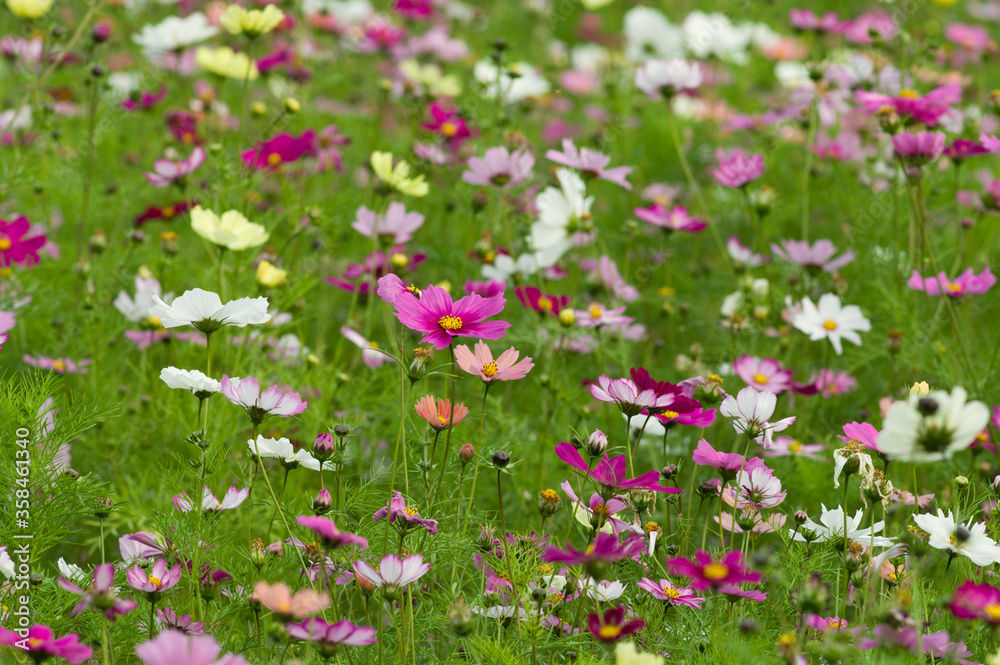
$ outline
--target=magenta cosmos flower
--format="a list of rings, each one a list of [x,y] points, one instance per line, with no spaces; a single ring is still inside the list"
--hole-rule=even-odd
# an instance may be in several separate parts
[[[641,581],[637,583],[638,587],[646,591],[655,598],[676,606],[682,606],[698,610],[705,599],[696,595],[691,588],[675,587],[668,579],[660,579],[658,582],[644,576]]]
[[[906,162],[913,165],[921,165],[938,158],[942,154],[945,144],[945,134],[941,132],[922,131],[917,133],[902,131],[892,137],[892,144],[897,154]]]
[[[896,97],[859,89],[855,91],[855,101],[870,113],[876,113],[885,106],[891,107],[904,122],[915,122],[931,127],[936,126],[942,116],[950,113],[952,105],[960,102],[962,93],[960,83],[952,83],[936,89],[922,97],[912,90],[903,90]]]
[[[510,325],[507,321],[485,321],[490,317],[500,313],[504,308],[506,301],[502,295],[487,299],[473,294],[454,301],[447,291],[439,287],[429,286],[421,292],[419,298],[406,288],[397,275],[389,274],[379,280],[378,295],[394,306],[397,318],[407,327],[425,334],[420,342],[431,342],[438,351],[449,347],[454,337],[461,336],[489,339],[499,339]]]
[[[647,208],[635,208],[634,213],[639,219],[668,231],[674,231],[697,232],[705,228],[706,223],[696,218],[689,216],[686,208],[681,206],[675,206],[669,210],[657,203]]]
[[[0,267],[6,268],[15,263],[31,267],[39,261],[39,250],[45,246],[47,239],[45,235],[27,236],[31,229],[31,225],[28,219],[22,215],[9,221],[0,218]]]
[[[295,639],[319,643],[322,654],[332,655],[338,646],[363,646],[372,644],[376,642],[376,629],[369,627],[359,626],[347,619],[331,624],[320,618],[312,618],[299,623],[286,624],[288,635]]]
[[[598,534],[592,543],[584,550],[578,550],[568,544],[564,550],[552,545],[547,546],[541,557],[543,561],[551,563],[561,563],[567,566],[583,566],[589,569],[595,566],[600,567],[626,558],[630,559],[642,553],[646,547],[645,538],[634,534],[629,534],[624,541],[620,541],[617,535],[602,532]]]
[[[230,378],[224,374],[221,384],[222,393],[232,403],[245,409],[251,421],[258,424],[272,416],[288,417],[300,414],[304,411],[308,403],[301,400],[297,392],[286,393],[278,386],[272,386],[261,392],[259,382],[251,377],[242,378],[236,377]]]
[[[70,634],[61,638],[55,639],[53,631],[44,625],[37,624],[29,627],[26,638],[22,638],[17,632],[0,627],[0,645],[15,648],[24,649],[34,662],[42,662],[50,657],[64,659],[72,665],[79,665],[88,659],[93,653],[92,649],[80,642],[77,634]]]
[[[194,148],[188,158],[183,160],[157,159],[153,165],[153,172],[148,172],[144,174],[148,182],[155,187],[164,188],[176,183],[181,187],[187,178],[205,162],[207,152],[199,146]]]
[[[37,367],[41,369],[53,371],[59,374],[83,374],[87,373],[87,366],[92,362],[88,359],[82,360],[78,363],[66,358],[56,358],[40,357],[36,358],[25,354],[22,359],[26,363]]]
[[[837,249],[830,240],[824,239],[819,240],[811,245],[805,241],[798,241],[786,239],[781,241],[781,245],[771,244],[771,250],[778,256],[792,263],[798,264],[809,269],[820,270],[834,274],[838,269],[854,260],[855,254],[851,251],[847,251],[835,258]]]
[[[187,635],[201,635],[204,631],[204,623],[200,622],[194,622],[191,616],[186,614],[178,616],[172,608],[167,607],[162,610],[156,609],[156,617],[158,622],[165,627],[169,629],[175,629]]]
[[[573,445],[562,441],[554,448],[559,459],[585,474],[595,481],[603,490],[604,494],[609,495],[622,491],[633,489],[648,489],[653,491],[669,493],[677,493],[682,491],[676,488],[660,486],[657,482],[659,475],[658,471],[652,470],[636,478],[630,480],[626,478],[627,470],[627,460],[625,454],[609,459],[606,455],[595,465],[588,464]]]
[[[763,156],[756,153],[748,155],[741,150],[737,150],[727,157],[720,158],[718,167],[712,170],[712,174],[718,184],[733,188],[741,188],[760,177],[764,171],[764,163]]]
[[[156,561],[148,573],[140,566],[136,565],[126,570],[126,579],[130,586],[146,595],[148,600],[154,603],[161,593],[172,588],[180,581],[182,572],[180,565],[167,569],[167,561],[161,558]]]
[[[612,379],[604,374],[599,377],[597,383],[590,386],[590,394],[599,401],[615,403],[626,416],[631,417],[645,411],[651,414],[661,413],[669,409],[679,412],[689,412],[695,408],[690,399],[683,396],[680,387],[652,381],[646,371],[632,369],[634,377],[638,371],[640,377],[644,376],[645,380],[641,381],[626,378]]]
[[[64,578],[59,578],[58,583],[64,589],[82,597],[70,613],[70,617],[75,617],[89,608],[93,607],[102,613],[109,621],[115,621],[118,616],[126,614],[137,606],[135,602],[116,597],[113,587],[115,574],[115,568],[113,564],[108,563],[98,566],[93,573],[93,584],[89,589],[85,590],[78,587]]]
[[[583,502],[579,499],[570,482],[565,480],[561,485],[571,504],[577,508],[578,513],[577,517],[580,518],[579,512],[590,514],[590,522],[595,528],[602,527],[606,524],[610,525],[612,533],[616,535],[634,530],[629,522],[614,517],[614,515],[628,508],[628,504],[622,499],[616,496],[612,496],[605,501],[599,494],[595,493],[591,495],[589,503]]]
[[[531,286],[522,286],[515,288],[515,294],[523,305],[528,308],[543,313],[558,316],[561,310],[567,306],[570,300],[568,296],[564,295],[553,295],[544,293],[538,288]]]
[[[189,636],[177,630],[165,630],[154,639],[136,646],[135,651],[141,661],[146,665],[249,665],[241,655],[225,654],[219,657],[222,649],[213,637],[205,635],[197,636]]]
[[[384,215],[380,215],[362,205],[356,213],[356,221],[352,224],[353,228],[363,235],[370,238],[377,238],[389,245],[404,244],[412,239],[413,233],[423,225],[425,216],[416,212],[407,212],[404,205],[398,201],[389,204]]]
[[[394,494],[387,507],[383,507],[373,515],[373,521],[378,522],[387,518],[390,524],[394,524],[403,531],[413,528],[425,528],[430,535],[438,534],[438,521],[431,519],[424,519],[420,517],[417,508],[412,506],[407,506],[406,502],[401,493],[394,490]]]
[[[331,519],[321,516],[297,516],[297,523],[315,532],[327,549],[332,549],[350,546],[357,546],[363,550],[367,548],[367,540],[363,537],[341,531]]]
[[[534,156],[524,148],[510,152],[504,147],[494,147],[486,150],[483,158],[471,157],[467,163],[468,170],[462,173],[462,179],[469,184],[500,187],[519,184],[529,177],[535,162]]]
[[[432,118],[431,122],[422,123],[425,129],[440,135],[450,143],[455,144],[471,137],[471,133],[464,119],[459,116],[456,110],[445,109],[434,101],[429,110]]]
[[[300,137],[288,134],[280,134],[250,149],[243,151],[241,156],[244,163],[258,170],[267,168],[274,169],[286,163],[293,162],[305,157],[316,156],[317,152],[315,131],[307,130]]]
[[[166,86],[161,86],[156,93],[145,91],[133,95],[120,104],[121,108],[131,111],[151,108],[157,104],[165,98],[167,94],[167,90]]]
[[[781,367],[779,361],[769,358],[760,358],[748,355],[744,355],[733,362],[733,369],[738,376],[751,386],[760,390],[769,390],[775,394],[779,394],[791,388],[792,382],[792,371]]]
[[[366,579],[378,588],[382,588],[390,593],[415,582],[425,575],[430,569],[430,563],[424,563],[422,554],[415,554],[403,559],[389,552],[380,560],[378,571],[365,561],[356,561],[352,565],[356,574]]]
[[[1000,624],[1000,589],[986,583],[978,584],[971,580],[967,580],[954,591],[950,603],[950,610],[955,617],[962,619],[980,619],[994,626]]]
[[[725,584],[758,583],[762,578],[761,574],[750,570],[744,564],[742,554],[736,550],[728,552],[721,559],[716,560],[707,552],[698,550],[693,560],[680,557],[672,558],[667,561],[668,571],[671,575],[685,576],[691,579],[691,587],[696,590],[707,589],[717,589]]]
[[[603,617],[595,613],[591,613],[588,617],[588,628],[593,636],[603,642],[615,642],[644,628],[645,622],[641,619],[636,619],[625,622],[626,610],[624,606],[606,610]]]
[[[878,446],[877,440],[880,433],[874,426],[868,423],[851,422],[842,426],[844,435],[837,435],[844,443],[849,444],[853,441],[861,443],[867,450],[879,453],[881,452]]]
[[[764,466],[763,460],[756,457],[747,460],[741,455],[737,453],[725,453],[717,451],[706,439],[700,439],[692,455],[692,460],[696,465],[708,466],[717,469],[724,478],[731,479],[740,471],[748,472],[759,466]]]
[[[563,138],[562,143],[562,151],[552,150],[546,152],[546,158],[558,164],[581,171],[585,176],[602,179],[620,186],[630,191],[632,187],[627,178],[633,169],[627,166],[606,168],[611,160],[610,156],[586,147],[578,149],[570,138]]]
[[[483,341],[478,341],[475,345],[475,351],[470,351],[466,345],[458,345],[455,349],[455,355],[458,365],[465,371],[471,374],[479,376],[484,382],[507,381],[523,379],[534,365],[530,356],[518,361],[519,353],[513,346],[503,352],[495,361],[489,348]]]
[[[955,298],[967,295],[976,295],[984,293],[995,285],[996,279],[988,266],[977,276],[971,268],[967,269],[952,281],[947,277],[946,273],[941,272],[935,277],[922,278],[918,271],[914,270],[907,284],[910,288],[924,292],[931,296],[940,296],[943,292],[950,296]]]

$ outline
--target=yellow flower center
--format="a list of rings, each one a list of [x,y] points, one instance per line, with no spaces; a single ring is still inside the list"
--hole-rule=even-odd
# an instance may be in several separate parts
[[[53,366],[56,370],[61,371],[65,369],[66,365],[64,361],[60,360],[54,360],[53,362]]]
[[[664,595],[673,600],[679,599],[679,591],[675,588],[665,586],[661,589]]]
[[[796,453],[800,451],[802,446],[802,442],[796,440],[791,442],[788,447],[791,452]]]
[[[438,413],[437,417],[439,421],[442,425],[446,423],[447,421],[447,416]]]
[[[590,307],[589,311],[590,315],[593,319],[597,319],[601,317],[602,313],[601,308],[595,304]]]
[[[409,506],[404,509],[405,514],[412,517],[413,516],[417,515],[418,511],[419,510],[415,507]]]
[[[147,316],[147,324],[152,327],[157,328],[161,328],[162,324],[161,317],[151,316]]]
[[[271,153],[267,159],[267,163],[272,166],[275,166],[281,163],[282,160],[280,155],[276,153]]]
[[[161,212],[162,217],[170,219],[176,215],[176,211],[175,207],[171,206],[167,206],[162,209]]]
[[[406,289],[415,295],[419,296],[421,292],[421,288],[420,290],[416,285],[412,284]]]
[[[440,327],[445,330],[460,330],[463,326],[462,319],[456,316],[450,315],[444,315],[439,321]]]
[[[729,573],[729,568],[723,564],[719,563],[713,563],[704,567],[703,574],[708,580],[721,580],[726,578]]]
[[[547,574],[552,572],[553,568],[550,564],[544,564],[537,569],[539,574]],[[552,491],[551,489],[546,491]]]
[[[962,291],[962,286],[958,284],[954,283],[949,283],[946,287],[947,290],[952,292],[957,293]]]
[[[559,499],[558,494],[554,490],[550,489],[546,489],[540,492],[540,496],[547,501],[555,501]]]
[[[823,322],[823,328],[828,331],[832,331],[837,329],[837,322],[831,319],[827,319],[827,320]]]
[[[290,604],[287,602],[283,602],[279,604],[278,609],[279,613],[285,614],[290,611]]]
[[[621,628],[616,625],[608,624],[601,627],[598,632],[601,638],[608,639],[608,640],[616,638],[621,632]]]
[[[160,235],[161,241],[166,241],[168,242],[177,240],[179,236],[176,232],[170,231],[164,232]]]
[[[905,89],[900,91],[899,96],[900,98],[911,99],[917,99],[918,95],[917,92],[911,89]]]
[[[34,647],[38,647],[44,643],[44,640],[37,638],[29,638],[28,641],[30,646]]]
[[[456,125],[450,122],[444,122],[441,126],[441,131],[444,136],[450,138],[454,137],[458,133],[458,129]]]
[[[379,349],[380,347],[377,342],[373,341],[369,341],[369,347],[375,349]]]
[[[797,634],[793,632],[789,632],[784,634],[779,638],[778,642],[780,646],[787,647],[791,647],[797,644]]]
[[[984,606],[983,610],[987,617],[994,621],[1000,620],[1000,605],[996,604],[989,604]]]
[[[557,593],[552,595],[549,599],[550,603],[557,604],[563,601],[564,595],[560,593]]]
[[[753,376],[754,382],[762,384],[768,383],[768,377],[759,373],[757,373]]]
[[[951,545],[956,545],[957,543],[957,538],[955,534],[953,534],[949,537],[949,541]]]
[[[0,251],[6,251],[12,248],[12,243],[9,238],[3,236],[0,240]]]
[[[496,362],[488,362],[483,365],[482,369],[482,373],[484,376],[492,378],[498,373],[498,368]]]
[[[679,416],[679,412],[669,411],[665,411],[661,414],[664,418],[673,419],[671,418],[676,418]]]
[[[148,579],[148,583],[152,584],[158,588],[161,586],[161,580],[158,578],[154,576],[149,576]]]
[[[553,300],[543,296],[538,299],[538,305],[539,309],[546,311],[552,310],[553,306]]]

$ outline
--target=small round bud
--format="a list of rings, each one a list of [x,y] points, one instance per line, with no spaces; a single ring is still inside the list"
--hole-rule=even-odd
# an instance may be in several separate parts
[[[332,507],[332,497],[329,491],[325,489],[321,489],[317,495],[313,502],[313,510],[317,515],[321,515],[329,511]]]
[[[103,22],[95,25],[92,30],[91,35],[92,41],[96,43],[101,43],[105,42],[110,38],[111,28],[108,23]]]
[[[320,433],[316,438],[313,445],[313,453],[315,458],[321,461],[325,461],[331,457],[336,451],[336,446],[330,433]]]
[[[754,619],[748,617],[742,620],[739,626],[739,630],[746,635],[756,634],[760,628]]]
[[[597,457],[603,455],[607,449],[608,445],[608,437],[599,429],[593,432],[589,437],[587,443],[587,447],[589,454],[593,457]]]
[[[965,476],[959,475],[955,479],[956,486],[960,489],[964,489],[968,487],[970,483],[969,479]]]
[[[565,308],[560,311],[559,316],[559,320],[562,325],[567,327],[571,326],[575,323],[576,317],[574,310],[569,308]]]
[[[337,437],[342,438],[348,435],[350,431],[350,429],[348,425],[341,423],[334,426],[334,433]]]
[[[537,506],[539,513],[542,517],[549,517],[555,514],[561,508],[561,499],[557,493],[551,489],[545,489],[539,493],[538,502]]]
[[[475,455],[475,447],[470,443],[465,443],[459,449],[458,454],[463,466],[472,461]]]
[[[377,587],[372,582],[362,575],[355,575],[355,580],[358,587],[365,596],[371,596]]]
[[[100,78],[104,76],[105,72],[104,68],[99,65],[94,65],[90,71],[92,78]]]
[[[803,524],[809,520],[808,514],[803,510],[797,510],[794,514],[793,518],[796,523],[800,525]]]
[[[292,114],[296,114],[301,111],[301,106],[300,102],[296,99],[289,97],[285,99],[285,109],[287,113]]]
[[[662,469],[660,473],[662,480],[668,481],[675,477],[678,473],[678,469],[677,465],[673,464],[669,464]]]
[[[492,459],[493,465],[498,469],[502,469],[506,467],[509,463],[510,457],[508,453],[504,451],[498,451],[493,454]]]
[[[697,489],[698,495],[704,498],[718,496],[720,492],[720,483],[718,479],[711,479],[713,480],[703,482],[698,485]]]
[[[992,482],[991,486],[994,492],[998,496],[1000,496],[1000,475],[996,475]]]
[[[968,541],[971,536],[971,534],[967,527],[963,525],[958,525],[955,531],[954,536],[957,542],[964,543]]]
[[[34,573],[29,576],[29,581],[30,585],[36,587],[42,585],[44,582],[44,576],[39,573]]]
[[[257,538],[251,543],[250,552],[250,559],[253,565],[259,570],[264,566],[266,559],[267,551],[261,539]]]
[[[928,397],[921,397],[917,403],[917,409],[920,414],[926,417],[933,415],[939,410],[939,404],[935,399]]]

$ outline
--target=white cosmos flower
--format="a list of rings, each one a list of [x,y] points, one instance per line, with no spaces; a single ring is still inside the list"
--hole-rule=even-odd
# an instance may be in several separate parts
[[[512,63],[506,66],[505,70],[499,73],[496,65],[488,60],[482,60],[475,65],[473,75],[485,88],[486,95],[491,98],[501,97],[507,104],[516,103],[548,93],[551,87],[548,81],[533,67],[529,64],[524,62]],[[512,78],[506,71],[516,72],[518,78]]]
[[[810,530],[818,536],[817,541],[835,541],[844,539],[845,517],[844,510],[841,506],[829,511],[823,504],[819,524],[807,519],[798,531],[793,531],[793,539],[797,541],[806,541],[801,530]],[[847,516],[846,522],[847,530],[847,538],[865,547],[884,547],[892,545],[893,539],[875,535],[881,533],[884,527],[884,521],[876,521],[873,525],[863,524],[864,511],[859,509],[853,517]]]
[[[163,326],[169,328],[191,325],[205,333],[212,333],[224,326],[244,327],[250,324],[264,324],[271,318],[267,313],[268,302],[266,297],[251,298],[247,297],[232,301],[223,306],[219,294],[196,288],[187,291],[168,305],[156,294],[151,296],[155,304],[148,311],[148,315],[159,317]]]
[[[645,61],[637,70],[634,81],[637,88],[650,96],[671,96],[681,91],[697,89],[702,83],[703,79],[701,68],[697,62],[689,62],[682,59],[677,58],[666,61],[653,59]]]
[[[673,24],[657,9],[640,6],[631,9],[624,15],[625,55],[631,62],[643,62],[651,58],[657,58],[665,60],[684,56],[684,32],[680,27]]]
[[[978,401],[966,401],[967,395],[965,389],[955,386],[950,393],[937,389],[924,396],[914,392],[904,401],[896,402],[889,410],[877,439],[879,449],[891,458],[909,461],[934,461],[949,457],[954,453],[967,448],[987,425],[991,413],[986,405]]]
[[[696,10],[687,15],[682,25],[687,51],[701,60],[713,56],[725,61],[744,65],[748,59],[747,50],[753,37],[754,27],[752,23],[745,23],[738,26],[734,25],[726,15],[720,12],[709,14]]]
[[[7,546],[0,547],[0,574],[2,574],[9,579],[15,576],[16,572],[16,565],[10,556],[7,552]]]
[[[592,578],[587,578],[584,582],[584,587],[589,598],[595,600],[606,602],[611,602],[618,599],[622,595],[627,584],[624,584],[619,581],[605,581],[598,582]]]
[[[201,399],[221,391],[221,383],[198,370],[183,370],[171,366],[161,369],[160,378],[169,388],[187,390]]]
[[[791,309],[791,322],[794,327],[809,335],[811,340],[817,341],[828,337],[838,356],[843,352],[841,339],[845,339],[857,345],[861,345],[861,339],[858,331],[866,332],[871,330],[871,324],[862,314],[860,308],[854,305],[841,306],[840,298],[834,294],[824,294],[819,300],[818,305],[814,304],[809,297],[803,298],[800,310]]]
[[[288,438],[272,439],[259,434],[256,440],[248,440],[248,447],[250,452],[263,458],[277,458],[287,469],[293,469],[301,466],[316,471],[320,471],[320,462],[312,456],[310,452],[302,448],[296,451]],[[326,470],[335,470],[335,465],[330,462],[324,462],[322,467]]]
[[[61,556],[57,562],[57,567],[61,575],[66,579],[73,582],[85,582],[90,576],[80,566],[66,562]]]
[[[953,555],[958,554],[968,557],[977,566],[985,566],[1000,562],[1000,550],[995,541],[987,536],[985,523],[975,523],[971,520],[967,525],[958,524],[950,510],[946,515],[938,508],[937,515],[921,514],[913,515],[914,522],[923,530],[929,534],[929,546],[948,551]]]
[[[752,385],[740,390],[736,397],[730,395],[725,398],[720,407],[720,413],[731,420],[734,428],[737,432],[744,433],[753,438],[767,450],[773,444],[773,432],[783,431],[797,419],[793,416],[771,423],[768,419],[773,416],[777,399],[776,395],[769,391],[758,391]]]
[[[170,51],[176,51],[198,43],[214,36],[219,33],[219,29],[210,24],[204,13],[194,12],[185,17],[171,16],[157,24],[144,26],[140,32],[133,36],[133,41],[142,47],[144,54],[150,58],[156,58]]]
[[[482,268],[482,275],[484,279],[508,283],[514,275],[525,277],[536,274],[540,268],[538,254],[526,253],[519,256],[516,260],[508,254],[497,254],[492,263],[484,264]]]
[[[871,479],[875,471],[872,458],[866,451],[863,444],[854,443],[833,451],[834,463],[834,487],[839,488],[839,478],[842,472],[849,462],[857,465],[857,469],[852,469],[850,473],[857,473],[862,480],[862,484],[867,480]]]
[[[551,267],[574,245],[573,237],[582,226],[589,228],[591,217],[591,207],[594,201],[594,196],[587,197],[585,184],[578,174],[569,169],[561,168],[555,172],[561,187],[548,187],[536,197],[535,204],[539,212],[538,220],[532,224],[528,242],[538,259],[540,267]]]
[[[130,322],[140,322],[147,319],[149,310],[154,304],[153,296],[162,297],[162,289],[160,284],[155,278],[138,275],[134,279],[136,296],[132,299],[126,291],[122,290],[117,296],[113,304]],[[168,294],[165,298],[170,299],[172,294]]]

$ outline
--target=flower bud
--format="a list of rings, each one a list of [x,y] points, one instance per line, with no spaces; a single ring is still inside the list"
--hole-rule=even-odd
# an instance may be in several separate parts
[[[113,501],[111,497],[98,497],[94,499],[94,506],[93,508],[94,516],[100,519],[106,519],[112,511]]]
[[[301,106],[300,102],[296,99],[291,97],[285,98],[285,108],[286,112],[292,115],[296,114],[301,111]]]
[[[563,308],[559,313],[559,320],[562,325],[567,327],[571,326],[575,323],[576,317],[574,310],[567,308]]]
[[[336,450],[336,447],[332,436],[328,433],[321,433],[315,438],[313,449],[313,454],[315,458],[322,462],[328,460]]]
[[[651,513],[655,510],[656,502],[656,493],[650,490],[635,490],[629,493],[629,499],[636,512],[646,512]]]
[[[486,552],[493,550],[494,546],[495,537],[493,529],[489,527],[481,527],[481,531],[477,539],[477,546],[481,552]]]
[[[589,454],[593,457],[597,457],[603,455],[607,449],[608,445],[608,438],[601,430],[597,429],[589,437],[587,443],[587,447]]]
[[[675,477],[678,473],[678,469],[677,465],[673,464],[669,464],[662,469],[660,473],[662,480],[668,481]]]
[[[332,507],[332,497],[328,490],[322,488],[317,495],[313,502],[313,510],[317,515],[321,515],[329,511]]]
[[[355,575],[355,580],[358,587],[365,596],[371,596],[377,588],[372,582],[362,575]]]
[[[804,523],[809,520],[808,514],[803,510],[799,510],[794,513],[793,519],[796,523],[800,525]]]
[[[458,597],[448,608],[448,616],[453,630],[457,636],[462,637],[468,635],[471,631],[473,625],[471,609],[465,601],[463,597]]]
[[[93,42],[98,43],[102,43],[106,41],[110,38],[111,28],[109,24],[105,22],[102,22],[95,25],[92,30],[91,35]]]
[[[509,463],[510,457],[508,453],[504,451],[498,451],[493,454],[492,458],[492,462],[494,466],[498,469],[502,469],[506,467]]]
[[[928,397],[922,397],[918,400],[917,407],[918,412],[925,417],[933,415],[939,410],[939,404],[935,399]]]
[[[955,481],[956,485],[959,489],[964,489],[968,487],[970,483],[969,479],[965,476],[960,475],[955,477]]]
[[[470,443],[465,443],[459,449],[458,454],[463,466],[472,461],[475,455],[475,447]]]
[[[538,504],[537,503],[539,513],[544,519],[555,514],[561,506],[561,499],[557,493],[551,489],[545,489],[539,493]]]
[[[334,426],[334,433],[338,438],[342,438],[347,436],[350,432],[350,428],[347,424],[340,423]]]
[[[701,497],[706,498],[718,496],[720,493],[721,482],[717,479],[714,479],[700,483],[697,488],[697,492]]]
[[[994,493],[1000,498],[1000,475],[996,475],[991,484]]]

